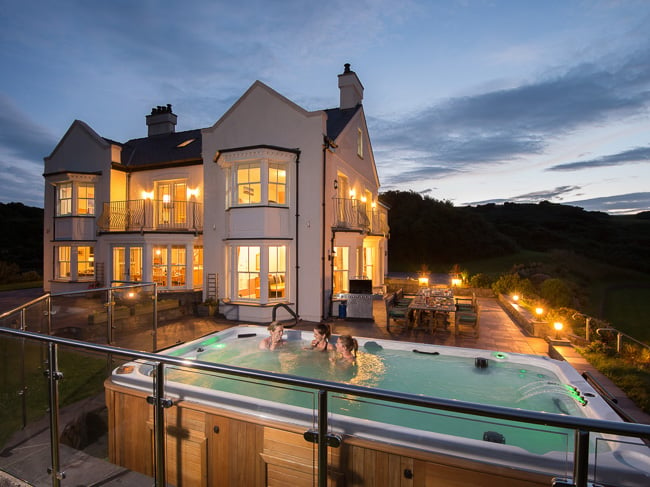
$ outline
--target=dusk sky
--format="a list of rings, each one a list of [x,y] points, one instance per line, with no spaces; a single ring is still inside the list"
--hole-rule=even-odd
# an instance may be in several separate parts
[[[176,1],[160,0],[62,1],[0,0],[0,171],[0,202],[17,202],[43,207],[43,162],[75,119],[88,123],[99,135],[121,142],[147,135],[145,116],[156,106],[170,103],[178,117],[177,131],[212,126],[256,79],[310,111],[338,106],[337,76],[348,61],[365,87],[364,105],[382,190],[413,190],[458,206],[490,202],[537,202],[545,200],[613,213],[633,213],[650,209],[650,2],[646,0],[560,0],[556,1],[496,0],[333,0],[322,2],[303,0]]]

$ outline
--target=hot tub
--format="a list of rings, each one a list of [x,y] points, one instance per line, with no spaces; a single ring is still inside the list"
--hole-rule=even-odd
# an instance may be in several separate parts
[[[372,339],[358,338],[360,348],[356,367],[343,367],[330,361],[328,354],[303,350],[312,338],[312,332],[285,330],[286,345],[275,352],[257,350],[259,341],[269,335],[265,328],[251,325],[237,327],[166,350],[164,354],[186,359],[188,364],[198,360],[383,389],[476,403],[614,421],[620,418],[570,365],[547,357]],[[573,431],[518,423],[368,400],[351,395],[333,394],[330,399],[329,422],[331,430],[347,441],[365,441],[374,448],[401,449],[418,459],[427,453],[434,456],[436,464],[446,457],[455,466],[459,460],[466,471],[468,462],[490,473],[490,464],[501,473],[504,468],[544,478],[570,476],[572,469]],[[230,412],[238,418],[249,417],[259,424],[287,424],[304,431],[314,427],[316,398],[312,391],[221,375],[201,373],[178,367],[166,367],[165,395],[176,403],[206,411],[218,410],[220,415]],[[649,483],[650,461],[647,447],[635,439],[600,436],[591,439],[590,450],[591,458],[590,477],[600,482],[628,486],[645,486]],[[107,384],[107,390],[151,392],[154,365],[137,362],[116,369]],[[108,407],[119,408],[119,403],[112,394]]]

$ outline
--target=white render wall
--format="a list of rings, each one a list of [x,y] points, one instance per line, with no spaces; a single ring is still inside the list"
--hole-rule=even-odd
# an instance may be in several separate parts
[[[325,112],[307,112],[261,83],[256,82],[246,93],[214,126],[203,131],[204,173],[205,195],[204,265],[205,273],[217,273],[223,283],[222,290],[226,289],[226,238],[290,239],[284,241],[288,247],[288,300],[304,320],[319,321],[323,312],[322,272],[322,146],[325,129]],[[220,150],[250,147],[264,145],[300,151],[298,163],[288,163],[288,200],[291,206],[287,209],[269,208],[239,208],[226,211],[224,190],[226,186],[225,171],[213,162]],[[240,306],[237,319],[261,322],[271,321],[271,307]],[[290,316],[279,310],[277,318],[283,319]]]

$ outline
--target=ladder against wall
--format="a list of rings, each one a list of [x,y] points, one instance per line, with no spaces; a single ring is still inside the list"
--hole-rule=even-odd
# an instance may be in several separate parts
[[[98,287],[100,287],[104,286],[105,272],[105,266],[103,262],[96,262],[95,265],[95,281]]]
[[[207,282],[206,299],[217,299],[218,293],[218,284],[217,275],[213,273],[209,273],[207,276]]]

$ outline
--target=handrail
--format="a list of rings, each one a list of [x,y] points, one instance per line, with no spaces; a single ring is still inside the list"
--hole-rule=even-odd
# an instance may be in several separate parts
[[[1,327],[0,333],[48,343],[51,348],[57,344],[86,350],[127,357],[133,360],[143,360],[152,362],[155,367],[160,368],[170,365],[214,373],[223,373],[236,376],[262,380],[303,388],[314,389],[321,397],[328,393],[351,394],[370,399],[409,405],[518,422],[528,423],[574,430],[574,465],[573,480],[576,487],[586,487],[589,464],[588,444],[589,432],[596,432],[650,440],[650,425],[577,417],[497,406],[404,393],[302,377],[194,360],[190,363],[184,358],[156,354],[107,345],[85,342],[78,340]],[[327,467],[318,461],[319,480],[318,484],[324,486],[327,478],[324,471]],[[164,471],[160,474],[162,466],[156,465],[156,485],[164,486]],[[321,403],[326,404],[326,400],[319,401],[318,415],[320,425],[328,413],[320,407]],[[325,442],[319,431],[319,447]],[[159,437],[162,433],[157,432],[155,441],[163,441]],[[164,454],[158,451],[157,459],[164,458]],[[164,378],[164,373],[158,373],[157,377]],[[159,415],[162,421],[162,405]]]
[[[150,361],[215,373],[222,373],[280,383],[291,386],[308,388],[343,394],[352,394],[375,400],[393,401],[414,406],[428,407],[480,416],[572,429],[581,428],[596,432],[640,438],[650,437],[650,425],[635,423],[621,423],[614,421],[575,417],[551,413],[526,410],[433,397],[425,397],[420,395],[334,382],[311,378],[307,378],[240,367],[194,360],[189,365],[186,359],[106,345],[12,329],[0,326],[0,332],[44,342],[51,342],[92,351],[108,353],[125,356],[130,358]]]

